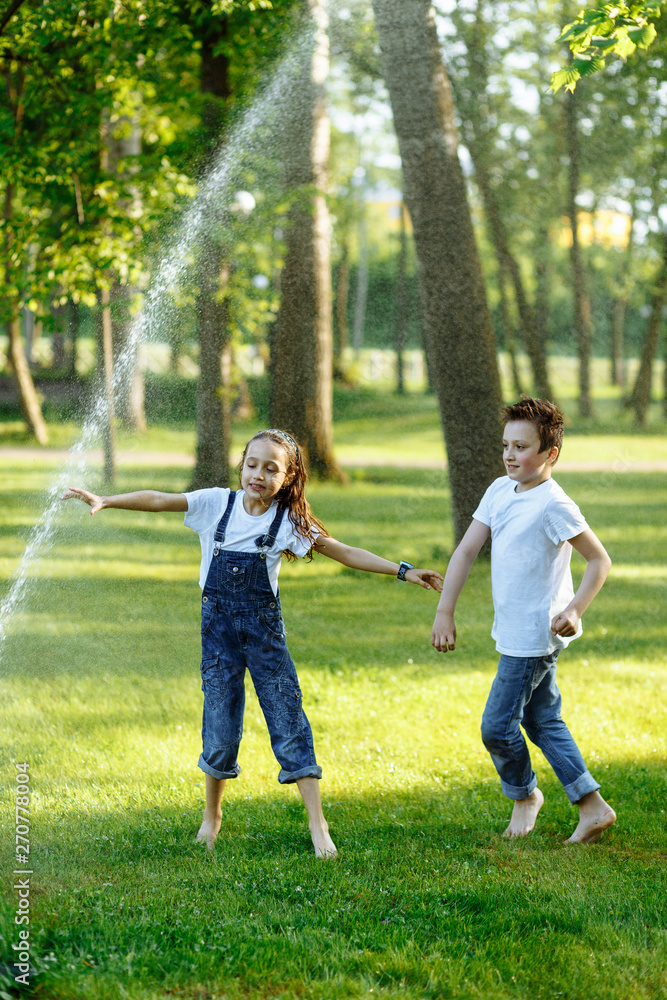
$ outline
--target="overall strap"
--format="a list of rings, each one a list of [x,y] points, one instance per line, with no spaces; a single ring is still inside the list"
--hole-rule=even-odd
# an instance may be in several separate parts
[[[229,520],[236,496],[236,491],[230,491],[226,508],[216,528],[214,539],[214,544],[216,547],[224,544],[226,528]]]
[[[276,539],[279,530],[285,513],[286,509],[283,505],[279,505],[272,523],[269,528],[266,534],[259,536],[254,540],[257,547],[265,551],[271,548]]]

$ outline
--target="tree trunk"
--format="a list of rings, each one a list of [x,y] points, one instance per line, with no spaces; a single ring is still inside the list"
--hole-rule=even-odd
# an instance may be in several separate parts
[[[353,346],[356,353],[363,347],[365,321],[369,280],[368,239],[368,230],[365,212],[365,205],[362,199],[360,207],[359,228],[359,251],[357,267],[357,279],[355,297],[355,305],[353,325]]]
[[[107,483],[115,483],[116,475],[116,437],[114,396],[112,327],[109,290],[105,288],[100,291],[99,296],[100,308],[97,327],[98,333],[98,359],[97,366],[105,402],[102,413],[102,430],[104,461],[104,478]]]
[[[228,247],[216,238],[207,234],[200,258],[197,305],[200,354],[200,372],[197,387],[197,431],[196,460],[190,489],[230,485],[231,407],[231,371],[232,363],[228,321],[228,307],[224,295],[231,273]],[[201,64],[201,89],[205,99],[202,113],[203,143],[205,151],[201,170],[207,169],[222,147],[224,120],[231,98],[228,57],[223,53],[215,54],[216,45],[227,35],[228,23],[223,19],[218,26],[216,35],[207,35],[202,39]]]
[[[542,350],[546,358],[546,353],[549,330],[550,302],[550,265],[549,244],[550,236],[548,227],[539,227],[536,236],[534,255],[535,295],[535,320],[537,333],[542,345]]]
[[[610,376],[612,384],[624,388],[626,383],[624,340],[624,327],[626,311],[632,283],[631,273],[634,243],[634,235],[636,215],[636,201],[633,197],[630,221],[630,227],[626,252],[621,262],[620,273],[618,279],[619,292],[614,302],[612,317],[612,328],[610,350]]]
[[[336,296],[336,335],[334,339],[334,377],[339,378],[344,378],[343,365],[343,355],[349,344],[349,335],[348,312],[350,276],[349,244],[346,238],[342,248],[342,253],[338,268]]]
[[[229,281],[230,270],[226,249],[219,244],[209,243],[200,261],[200,272],[198,304],[200,345],[200,371],[197,390],[197,435],[196,460],[191,489],[230,485],[231,389],[231,349],[228,333],[228,303],[221,295]]]
[[[116,380],[116,414],[126,428],[141,433],[146,431],[145,400],[145,380],[140,358],[140,346],[133,333],[129,305],[135,292],[131,287],[115,282],[110,296],[113,307],[113,351],[116,368],[121,374]],[[103,155],[103,168],[129,182],[129,176],[119,174],[119,162],[142,154],[142,136],[139,117],[142,96],[137,93],[132,95],[136,111],[131,118],[125,117],[110,126],[107,114],[103,120],[102,134],[104,146]],[[141,198],[138,187],[128,184],[129,197],[118,205],[129,213],[139,213],[141,209]],[[114,130],[121,128],[128,133],[120,136],[114,135]],[[122,371],[118,368],[118,362],[122,357]]]
[[[623,294],[615,299],[613,304],[610,361],[610,376],[611,384],[623,388],[625,384],[624,332],[624,325],[627,302]]]
[[[400,210],[398,269],[396,284],[396,356],[397,390],[399,394],[405,394],[404,367],[404,354],[407,331],[407,256],[406,209],[403,201],[401,201]]]
[[[53,327],[51,336],[52,352],[52,368],[61,371],[65,369],[67,361],[65,343],[66,307],[62,305],[56,305],[52,304],[51,309]]]
[[[18,313],[18,300],[11,303],[13,313],[8,323],[8,357],[16,387],[20,407],[29,429],[41,445],[48,444],[48,434],[37,392],[32,378],[21,337],[20,320]],[[4,219],[5,267],[4,280],[8,296],[13,284],[11,268],[11,230],[10,225],[12,216],[14,187],[10,181],[6,185],[3,215]]]
[[[68,320],[69,334],[71,345],[69,372],[70,377],[75,378],[77,375],[77,344],[80,322],[80,305],[72,300],[68,301]]]
[[[114,283],[111,293],[111,300],[113,304],[113,342],[114,364],[122,363],[122,378],[117,380],[116,393],[116,411],[118,418],[124,427],[138,433],[145,433],[147,427],[145,411],[145,379],[140,356],[140,344],[132,330],[132,318],[130,312],[130,302],[133,292],[129,286]]]
[[[433,8],[428,0],[372,0],[403,168],[405,198],[412,220],[428,337],[448,457],[456,541],[460,540],[486,487],[495,477],[503,474],[500,421],[501,395],[493,331],[458,152],[458,138],[449,81],[440,54]]]
[[[329,217],[325,199],[329,145],[329,131],[325,87],[329,63],[326,0],[307,0],[313,22],[313,44],[303,58],[300,81],[297,91],[301,96],[301,106],[289,109],[290,115],[283,128],[285,184],[293,194],[285,235],[286,250],[281,279],[281,303],[274,331],[271,364],[271,419],[273,424],[294,434],[300,442],[311,470],[325,478],[343,478],[333,454],[332,411],[332,318],[329,248]]]
[[[17,390],[21,410],[31,432],[40,444],[44,445],[48,444],[48,434],[42,413],[40,403],[28,364],[22,341],[20,327],[20,321],[18,317],[14,317],[8,324],[9,343],[8,356]]]
[[[500,298],[501,318],[503,327],[505,344],[510,358],[510,364],[514,389],[517,399],[522,396],[523,390],[519,373],[514,330],[506,289],[506,275],[504,267],[499,263],[498,281]]]
[[[519,315],[523,339],[532,369],[535,391],[538,397],[548,400],[553,400],[554,396],[549,382],[544,344],[538,333],[534,309],[528,300],[518,262],[510,250],[505,226],[485,168],[475,154],[473,143],[471,151],[477,181],[482,197],[492,239],[498,260],[511,281]]]
[[[644,426],[651,393],[653,360],[658,346],[662,324],[662,314],[667,292],[667,233],[663,233],[662,240],[662,263],[652,295],[651,310],[643,346],[641,362],[631,397],[631,404],[634,409],[637,426]]]
[[[590,379],[591,323],[590,301],[586,289],[585,274],[578,233],[578,213],[576,201],[579,188],[579,152],[577,102],[580,87],[573,93],[567,93],[565,97],[566,139],[569,160],[568,181],[568,211],[572,234],[571,263],[573,280],[575,329],[577,342],[579,366],[579,409],[581,417],[591,417],[593,412]]]

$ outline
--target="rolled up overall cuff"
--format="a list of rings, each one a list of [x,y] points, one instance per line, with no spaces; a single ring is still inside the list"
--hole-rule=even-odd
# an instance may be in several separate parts
[[[201,770],[219,780],[237,778],[241,771],[239,764],[234,765],[232,769],[225,771],[219,770],[213,767],[205,761],[203,755],[200,755],[198,766]]]
[[[292,772],[288,772],[282,768],[279,774],[278,779],[281,784],[295,783],[298,779],[306,777],[314,777],[319,780],[322,776],[322,768],[318,765],[311,765]]]

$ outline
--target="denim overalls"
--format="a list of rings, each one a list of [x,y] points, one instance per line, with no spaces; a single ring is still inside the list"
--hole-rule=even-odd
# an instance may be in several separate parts
[[[226,529],[236,496],[231,490],[226,508],[215,532],[213,553],[202,597],[202,656],[201,669],[204,700],[202,735],[203,745],[198,767],[217,779],[236,778],[240,772],[237,756],[242,735],[245,700],[244,675],[248,667],[268,727],[273,751],[281,767],[279,783],[291,783],[302,777],[321,777],[321,768],[316,764],[311,727],[302,707],[302,697],[294,664],[287,648],[279,597],[273,593],[266,566],[266,554],[274,543],[286,509],[280,505],[267,533],[256,539],[258,553],[234,552],[223,549]]]

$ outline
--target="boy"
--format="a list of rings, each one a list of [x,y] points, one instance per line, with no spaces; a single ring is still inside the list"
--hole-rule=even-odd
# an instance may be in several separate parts
[[[550,477],[562,445],[563,419],[554,403],[527,397],[504,410],[503,460],[508,473],[489,486],[465,535],[450,560],[432,632],[432,645],[441,652],[455,649],[454,609],[475,558],[488,537],[492,537],[491,575],[495,616],[492,634],[501,657],[482,720],[482,739],[498,772],[504,794],[514,801],[512,816],[504,837],[523,837],[532,830],[543,801],[520,724],[549,761],[571,802],[579,807],[579,823],[566,843],[594,843],[617,817],[603,798],[560,714],[561,698],[555,679],[557,654],[582,632],[581,617],[602,586],[612,562],[576,505]],[[581,584],[574,595],[570,568],[571,546],[587,561]]]

